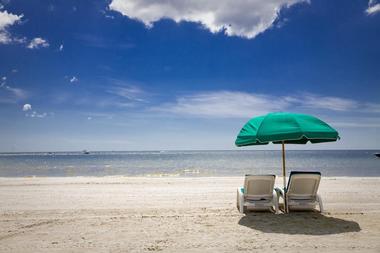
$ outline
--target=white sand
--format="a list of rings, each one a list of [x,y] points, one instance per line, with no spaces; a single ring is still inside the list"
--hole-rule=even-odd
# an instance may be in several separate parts
[[[294,213],[287,215],[276,215],[269,213],[253,213],[246,216],[239,214],[236,208],[236,187],[242,185],[243,177],[184,178],[71,177],[73,178],[0,178],[0,252],[149,252],[153,251],[172,252],[235,252],[239,251],[262,252],[380,252],[380,178],[323,178],[319,189],[325,203],[326,214],[310,213]],[[280,177],[276,185],[281,186]]]

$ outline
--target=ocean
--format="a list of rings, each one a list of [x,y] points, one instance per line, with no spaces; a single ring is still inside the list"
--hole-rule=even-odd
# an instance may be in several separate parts
[[[212,176],[241,176],[247,174],[272,174],[281,175],[282,168],[281,151],[243,150],[232,150],[228,151],[144,151],[134,152],[130,151],[122,152],[92,152],[86,155],[81,152],[31,153],[0,153],[0,177],[27,177],[31,176],[44,177],[87,176],[109,176],[113,175],[134,176],[172,176],[189,177]],[[380,158],[374,157],[375,150],[326,150],[322,151],[308,150],[301,151],[288,150],[286,154],[287,173],[293,170],[319,171],[325,176],[380,176]]]

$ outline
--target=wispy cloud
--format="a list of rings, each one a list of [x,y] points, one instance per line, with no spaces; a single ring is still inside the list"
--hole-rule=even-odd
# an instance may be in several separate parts
[[[7,77],[5,76],[1,78],[0,83],[0,90],[4,91],[4,96],[5,94],[6,98],[0,100],[4,103],[13,103],[21,99],[23,99],[27,97],[27,92],[24,90],[20,88],[16,88],[11,86],[7,84]]]
[[[244,118],[256,115],[259,115],[274,111],[284,111],[319,112],[323,111],[338,112],[380,113],[380,104],[372,103],[361,103],[355,100],[338,97],[326,96],[322,96],[308,93],[294,96],[273,96],[271,95],[232,91],[213,91],[178,97],[175,102],[162,104],[149,109],[152,111],[186,116],[220,118]]]
[[[7,85],[3,87],[5,88],[5,89],[10,92],[18,99],[26,98],[27,94],[26,91],[20,88],[14,88]]]
[[[365,103],[363,107],[365,112],[376,113],[380,113],[380,104],[374,103]]]
[[[186,21],[200,23],[207,29],[214,33],[223,31],[230,36],[235,35],[248,38],[253,38],[271,27],[278,18],[281,9],[289,7],[297,3],[310,1],[304,0],[284,0],[280,1],[276,0],[257,1],[237,0],[223,0],[201,1],[197,0],[177,1],[158,0],[154,1],[148,0],[113,0],[108,7],[112,10],[117,11],[131,18],[142,22],[148,27],[152,27],[156,21],[166,18],[172,19],[176,22]]]
[[[59,51],[63,51],[64,47],[64,45],[62,43],[59,47]]]
[[[49,115],[45,112],[43,113],[38,113],[35,111],[31,112],[33,113],[28,113],[25,115],[26,117],[37,118],[44,118]]]
[[[380,3],[378,1],[374,0],[370,0],[368,4],[368,8],[366,10],[367,15],[373,15],[380,12]]]
[[[99,103],[103,103],[103,106],[113,106],[123,108],[131,108],[140,106],[149,102],[147,99],[150,95],[144,90],[139,86],[129,84],[122,80],[116,79],[108,79],[109,86],[105,90],[109,97]]]
[[[336,111],[346,111],[356,109],[359,107],[359,103],[354,100],[345,98],[328,96],[323,96],[312,94],[307,93],[297,96],[291,96],[284,98],[288,101],[293,105],[306,108],[318,109],[322,109]]]
[[[11,26],[21,21],[23,14],[19,15],[14,14],[10,13],[5,10],[1,10],[3,8],[0,8],[0,40],[0,44],[8,44],[14,42],[19,42],[19,39],[15,38],[11,35],[7,29]]]
[[[128,100],[130,101],[143,102],[146,100],[143,97],[145,93],[142,89],[136,86],[131,86],[127,85],[129,86],[115,86],[108,89],[107,92],[111,94],[115,95]]]
[[[73,84],[77,82],[79,82],[79,78],[77,76],[65,75],[64,78],[69,82]]]
[[[372,114],[355,114],[352,116],[344,116],[339,114],[335,114],[335,115],[325,117],[325,120],[334,127],[355,128],[380,128],[380,117],[376,114],[370,115]]]
[[[77,77],[76,76],[72,76],[74,77],[71,77],[69,81],[71,82],[69,83],[74,83],[79,81]]]
[[[130,49],[135,47],[136,46],[134,43],[117,40],[112,39],[110,38],[92,34],[79,34],[75,37],[87,46],[89,46],[97,48],[111,48],[126,49]]]
[[[241,92],[223,91],[218,91],[214,92],[206,92],[177,98],[176,103],[168,103],[152,108],[153,111],[173,113],[175,114],[206,117],[232,118],[239,117],[245,118],[247,116],[264,114],[271,111],[279,111],[289,107],[291,103],[285,98],[278,98],[273,96]]]
[[[69,103],[88,109],[100,109],[108,108],[121,109],[136,108],[140,109],[149,103],[148,99],[151,95],[139,86],[127,84],[126,82],[118,79],[105,78],[103,85],[88,87],[83,86],[81,87],[77,86],[78,89],[74,92],[68,91],[51,94],[51,101],[56,104],[65,104]],[[73,84],[79,82],[79,78],[75,76],[64,76],[66,81]],[[96,118],[97,116],[92,117]]]
[[[360,119],[360,121],[354,121],[351,119],[349,120],[344,121],[340,121],[332,120],[328,121],[330,124],[331,125],[335,127],[354,128],[380,128],[380,122],[374,122],[371,120],[364,121],[363,119]]]
[[[49,43],[45,39],[38,37],[35,38],[30,41],[30,42],[27,46],[27,48],[31,49],[35,49],[49,47]]]
[[[110,113],[100,113],[88,112],[87,112],[80,113],[84,116],[87,117],[88,120],[93,120],[97,119],[106,120],[112,120],[114,118],[114,114]]]

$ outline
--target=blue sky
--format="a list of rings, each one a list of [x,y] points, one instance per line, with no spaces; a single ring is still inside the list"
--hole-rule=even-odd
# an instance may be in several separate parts
[[[295,0],[271,1],[216,0],[204,1],[124,0],[102,1],[30,1],[0,0],[0,151],[130,150],[199,149],[234,149],[234,140],[241,127],[249,118],[273,111],[287,111],[313,114],[324,120],[339,131],[342,139],[335,143],[288,147],[294,149],[379,149],[380,138],[380,1],[309,1]],[[280,147],[269,145],[261,148],[276,149]]]

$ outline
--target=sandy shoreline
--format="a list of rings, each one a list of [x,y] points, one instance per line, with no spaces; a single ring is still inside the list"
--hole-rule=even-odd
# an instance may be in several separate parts
[[[364,252],[380,252],[380,178],[376,177],[361,178],[355,177],[323,178],[320,189],[325,204],[326,214],[310,213],[295,213],[288,215],[275,215],[267,213],[259,213],[246,216],[239,214],[236,209],[236,188],[243,183],[243,177],[158,178],[137,177],[119,177],[5,178],[0,178],[0,252],[149,252],[153,251],[172,252],[229,252],[242,251],[273,252],[302,252],[306,250],[312,252],[345,252],[349,251]],[[275,184],[281,186],[281,177]]]

